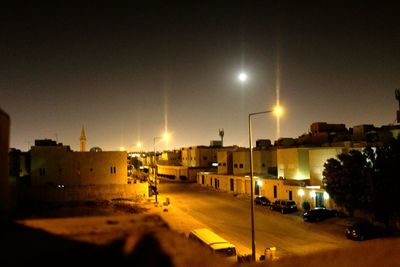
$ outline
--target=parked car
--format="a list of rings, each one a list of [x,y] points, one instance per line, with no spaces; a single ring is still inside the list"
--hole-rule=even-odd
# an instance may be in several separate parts
[[[359,222],[361,223],[356,223],[346,228],[345,234],[347,238],[353,240],[362,241],[366,239],[370,239],[375,238],[386,236],[387,234],[386,230],[382,227],[376,226],[368,222]]]
[[[322,207],[316,207],[318,208],[310,209],[310,210],[303,213],[303,220],[306,222],[314,222],[319,221],[330,218],[335,217],[337,217],[339,214],[337,210],[329,209]]]
[[[271,210],[275,210],[279,211],[283,214],[288,212],[292,212],[297,211],[297,206],[295,201],[291,200],[277,200],[270,205]]]
[[[255,197],[254,201],[256,205],[267,206],[269,206],[271,203],[269,199],[264,196],[258,196],[256,197]]]

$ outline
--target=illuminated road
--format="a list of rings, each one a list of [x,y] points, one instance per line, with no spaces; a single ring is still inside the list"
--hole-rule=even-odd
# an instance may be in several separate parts
[[[209,188],[204,188],[194,184],[185,184],[165,182],[163,181],[160,186],[160,195],[164,197],[169,197],[173,206],[178,208],[184,213],[189,215],[236,245],[241,253],[251,253],[250,207],[249,198],[241,197],[235,197],[231,194],[216,191]],[[354,246],[357,242],[347,240],[344,236],[345,223],[343,219],[335,218],[319,223],[304,223],[299,213],[282,215],[280,212],[271,211],[265,207],[255,206],[255,234],[257,254],[262,254],[265,248],[275,246],[278,252],[278,256],[282,257],[295,254],[301,255],[348,246]]]

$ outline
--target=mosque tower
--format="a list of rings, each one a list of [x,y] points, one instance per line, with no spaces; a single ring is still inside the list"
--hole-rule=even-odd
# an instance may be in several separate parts
[[[82,128],[80,138],[80,152],[85,152],[86,148],[86,139],[84,127],[82,125]]]

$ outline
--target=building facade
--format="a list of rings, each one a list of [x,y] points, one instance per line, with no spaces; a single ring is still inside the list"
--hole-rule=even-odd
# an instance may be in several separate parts
[[[278,199],[286,199],[295,200],[300,210],[304,202],[308,202],[312,208],[323,206],[329,208],[336,208],[335,203],[330,199],[328,194],[319,186],[302,186],[292,185],[287,181],[282,179],[264,178],[254,176],[253,184],[254,196],[261,195],[266,196],[270,201],[274,201]],[[239,194],[250,195],[250,177],[246,176],[225,175],[203,172],[205,173],[198,173],[197,182],[200,186],[207,187],[232,194]]]
[[[95,185],[118,184],[127,184],[128,179],[127,170],[127,151],[93,152],[74,152],[70,150],[69,146],[57,145],[34,145],[31,150],[31,182],[32,186],[49,185],[61,186],[66,185]]]
[[[183,166],[194,167],[206,167],[213,166],[213,163],[217,163],[217,153],[220,148],[203,146],[193,146],[195,147],[191,147],[183,148],[181,150],[181,158],[182,164]]]

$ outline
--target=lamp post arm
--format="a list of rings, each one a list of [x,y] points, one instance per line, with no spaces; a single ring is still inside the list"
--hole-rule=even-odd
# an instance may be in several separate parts
[[[263,111],[251,113],[249,115],[249,119],[250,121],[250,117],[254,115],[262,114],[271,113],[274,111],[272,110],[268,110],[270,111]]]

